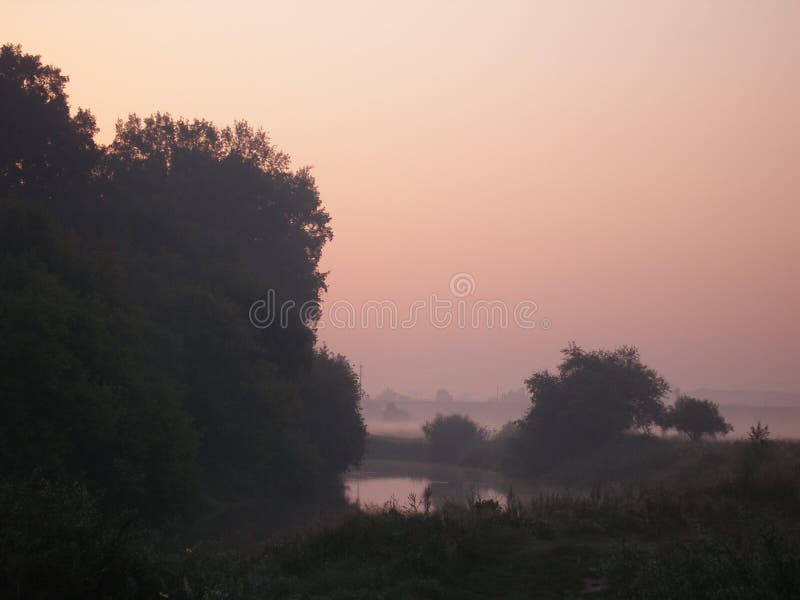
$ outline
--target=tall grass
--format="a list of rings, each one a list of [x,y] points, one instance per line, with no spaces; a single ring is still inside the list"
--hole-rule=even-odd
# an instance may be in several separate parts
[[[10,598],[82,597],[210,599],[291,598],[558,598],[586,596],[605,598],[794,598],[800,589],[800,461],[797,443],[755,442],[688,446],[662,481],[639,483],[598,483],[579,493],[549,493],[522,500],[511,489],[503,502],[474,495],[467,504],[446,503],[436,510],[428,493],[393,502],[376,511],[352,511],[320,523],[302,533],[268,542],[259,553],[232,552],[214,543],[191,543],[143,531],[132,521],[106,521],[100,509],[102,498],[93,498],[78,486],[54,486],[40,479],[20,487],[0,486],[0,595]]]

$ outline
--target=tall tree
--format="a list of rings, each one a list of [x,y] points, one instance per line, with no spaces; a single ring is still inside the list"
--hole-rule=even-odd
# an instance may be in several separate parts
[[[94,117],[88,111],[80,109],[72,117],[65,88],[68,78],[57,68],[42,64],[40,56],[23,53],[20,46],[7,44],[0,48],[0,196],[15,194],[52,197],[87,177],[95,163],[97,150],[93,139],[96,129]]]
[[[526,382],[531,397],[532,405],[523,422],[523,435],[539,449],[566,454],[583,451],[630,430],[648,431],[652,426],[662,423],[665,408],[662,399],[670,388],[665,380],[652,369],[643,364],[637,348],[624,346],[612,351],[603,350],[586,351],[574,344],[562,350],[564,358],[555,374],[546,370],[534,373]]]
[[[299,309],[318,300],[326,284],[318,264],[324,244],[332,237],[330,222],[309,169],[291,170],[288,157],[273,146],[265,133],[242,122],[221,129],[204,120],[186,120],[159,113],[144,119],[133,116],[119,123],[112,145],[97,149],[92,140],[95,125],[88,112],[70,116],[65,75],[15,46],[3,46],[0,61],[0,375],[0,468],[14,478],[42,468],[50,478],[83,481],[91,491],[106,490],[106,498],[160,518],[184,510],[198,490],[219,496],[286,498],[330,478],[360,458],[365,441],[355,377],[345,359],[314,350],[318,312]],[[261,330],[248,319],[250,305],[271,291],[290,317]]]

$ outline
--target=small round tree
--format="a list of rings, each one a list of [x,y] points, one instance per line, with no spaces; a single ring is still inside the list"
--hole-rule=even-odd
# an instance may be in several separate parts
[[[459,462],[478,444],[486,440],[487,434],[486,430],[466,416],[455,414],[444,416],[438,413],[434,419],[425,423],[422,428],[424,434],[430,446],[431,456],[434,460],[450,462]]]
[[[693,441],[698,441],[705,435],[713,437],[719,434],[724,435],[734,430],[732,426],[726,421],[720,413],[718,404],[706,399],[701,399],[681,394],[676,401],[674,406],[669,409],[667,420],[669,426],[686,435]]]

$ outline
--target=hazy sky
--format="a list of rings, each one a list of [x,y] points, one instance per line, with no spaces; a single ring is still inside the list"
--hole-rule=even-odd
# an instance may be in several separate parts
[[[536,302],[535,328],[433,327],[426,318],[410,329],[327,327],[320,333],[332,348],[363,364],[366,389],[374,394],[384,387],[430,394],[439,386],[480,397],[517,385],[534,370],[556,365],[559,351],[571,339],[589,348],[637,344],[646,360],[679,387],[767,388],[800,392],[800,240],[800,4],[797,0],[465,2],[45,2],[5,0],[0,8],[0,40],[18,43],[69,74],[72,105],[90,107],[99,120],[101,142],[112,139],[114,120],[131,112],[207,117],[221,125],[241,117],[268,130],[277,145],[292,155],[295,165],[313,164],[323,200],[333,217],[335,240],[326,250],[323,268],[330,271],[326,305],[347,300],[359,311],[366,300],[393,300],[403,319],[416,299],[430,304],[431,294],[453,300],[449,284],[454,273],[469,273],[477,285],[465,304],[479,299]]]

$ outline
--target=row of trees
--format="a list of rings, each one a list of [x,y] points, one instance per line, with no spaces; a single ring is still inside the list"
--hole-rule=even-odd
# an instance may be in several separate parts
[[[522,454],[566,457],[588,452],[625,434],[634,433],[650,433],[655,426],[663,430],[674,429],[697,441],[704,435],[713,436],[730,432],[732,428],[721,415],[716,403],[680,394],[673,406],[667,406],[663,400],[671,389],[666,380],[654,370],[642,363],[638,350],[634,347],[624,346],[612,351],[605,350],[587,351],[573,344],[563,350],[563,359],[555,374],[545,370],[534,373],[526,382],[532,403],[527,415],[519,422]]]
[[[490,443],[506,445],[509,441],[516,460],[523,466],[562,459],[591,452],[626,435],[651,432],[653,428],[672,429],[697,442],[704,436],[724,435],[733,430],[712,401],[679,394],[673,405],[666,405],[664,399],[671,389],[662,376],[642,363],[637,349],[625,346],[612,351],[586,351],[573,344],[562,351],[564,357],[555,374],[545,370],[534,373],[526,382],[531,398],[531,407],[522,420],[508,425],[492,440],[488,432],[466,416],[460,415],[437,416],[422,426],[433,459],[450,462],[461,462],[478,453],[487,453]]]
[[[296,306],[319,298],[326,284],[317,262],[333,231],[309,170],[291,170],[288,157],[272,145],[266,134],[241,121],[222,129],[207,121],[178,119],[162,114],[118,121],[114,142],[105,147],[94,143],[95,121],[87,110],[71,112],[65,88],[68,78],[17,46],[5,45],[0,51],[0,467],[4,477],[24,479],[34,471],[50,479],[82,482],[92,491],[103,492],[106,504],[135,509],[155,522],[183,512],[210,496],[224,500],[252,497],[310,496],[361,457],[365,437],[355,372],[343,357],[315,348],[315,316],[293,313],[287,327],[253,328],[248,321],[248,307],[272,289],[281,300],[294,300]]]

